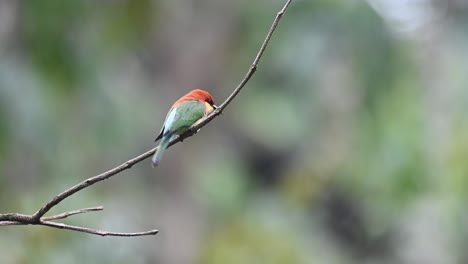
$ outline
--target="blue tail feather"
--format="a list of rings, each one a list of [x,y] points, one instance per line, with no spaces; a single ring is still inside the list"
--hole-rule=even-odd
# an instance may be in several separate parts
[[[158,149],[155,153],[152,159],[152,166],[154,167],[158,166],[167,147],[170,141],[171,137],[170,135],[167,135],[163,137],[161,141]]]

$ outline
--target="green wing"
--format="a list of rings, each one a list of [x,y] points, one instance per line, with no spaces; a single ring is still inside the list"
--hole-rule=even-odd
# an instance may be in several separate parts
[[[181,134],[187,131],[194,123],[205,115],[205,106],[202,102],[196,101],[185,101],[174,108],[170,110],[166,118],[165,123],[160,132],[156,140],[160,139],[168,130],[172,135],[177,134]],[[171,120],[171,111],[176,111],[174,116]]]
[[[171,125],[169,129],[174,134],[181,134],[187,131],[189,127],[193,125],[195,122],[203,117],[205,113],[205,106],[202,102],[196,101],[187,101],[182,103],[176,107],[176,112],[174,120]]]

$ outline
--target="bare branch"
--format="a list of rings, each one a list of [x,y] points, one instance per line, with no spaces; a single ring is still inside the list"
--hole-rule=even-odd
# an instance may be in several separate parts
[[[97,206],[99,207],[85,208],[81,209],[67,212],[60,214],[48,217],[44,217],[40,220],[44,221],[48,221],[66,218],[73,215],[90,212],[96,211],[100,211],[104,210],[104,207],[102,206]]]
[[[52,221],[51,220],[63,219],[73,215],[90,212],[97,211],[101,211],[104,209],[101,205],[97,207],[85,208],[77,210],[66,212],[52,216],[48,217],[43,217],[37,222],[33,222],[33,215],[13,214],[0,214],[0,226],[23,225],[41,225],[60,229],[64,229],[82,232],[92,234],[103,236],[113,236],[128,237],[141,236],[154,235],[158,233],[158,230],[151,230],[143,232],[127,233],[112,232],[103,230],[99,230],[60,223]],[[9,220],[3,220],[5,219],[11,219]]]
[[[99,230],[82,227],[70,225],[49,221],[42,221],[41,219],[41,225],[57,228],[62,229],[72,230],[86,233],[104,236],[109,236],[130,237],[139,236],[156,235],[158,232],[158,230],[152,230],[143,232],[129,233],[123,233],[111,232],[103,230]]]
[[[278,25],[284,13],[290,4],[292,0],[288,0],[283,7],[277,14],[269,31],[261,47],[247,73],[245,77],[231,94],[219,108],[219,111],[213,113],[213,117],[219,115],[226,107],[237,95],[240,91],[250,79],[255,72],[257,68],[259,62],[266,48],[270,41],[272,36]]]
[[[30,221],[31,217],[30,215],[21,214],[17,213],[8,213],[6,214],[0,214],[0,223],[3,221],[23,222],[27,222]]]
[[[152,156],[159,147],[156,147],[129,160],[112,169],[87,179],[82,182],[77,184],[57,195],[48,202],[32,215],[16,214],[0,214],[0,226],[11,225],[42,225],[56,228],[72,230],[82,232],[104,236],[134,236],[153,235],[157,234],[157,230],[135,233],[117,233],[69,225],[64,224],[51,221],[68,217],[77,214],[103,210],[103,207],[86,208],[68,212],[48,217],[43,216],[63,200],[81,190],[115,175]],[[287,0],[283,7],[277,14],[268,33],[255,58],[245,76],[238,85],[223,103],[215,110],[203,120],[190,128],[186,133],[171,140],[168,146],[169,147],[195,134],[203,127],[223,112],[224,109],[228,106],[244,87],[256,71],[258,64],[276,29],[284,13],[293,0]]]
[[[131,168],[133,165],[145,159],[153,154],[155,150],[150,150],[132,159],[127,161],[116,167],[110,170],[90,178],[64,191],[56,196],[33,215],[33,220],[37,221],[46,213],[53,207],[59,203],[66,198],[81,190],[94,184],[100,181],[102,181],[127,169]]]

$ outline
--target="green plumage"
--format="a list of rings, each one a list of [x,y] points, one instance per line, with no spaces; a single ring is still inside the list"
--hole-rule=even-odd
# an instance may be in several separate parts
[[[174,134],[178,135],[186,132],[188,128],[192,125],[198,120],[204,116],[205,112],[205,106],[203,102],[197,101],[186,101],[176,106],[173,110],[176,110],[175,116],[171,124],[166,124],[167,120],[164,125],[168,127],[163,130],[170,131]]]
[[[173,106],[166,117],[164,125],[155,141],[162,139],[158,149],[153,157],[152,161],[154,166],[158,165],[169,142],[172,136],[176,135],[180,135],[184,133],[198,120],[202,118],[205,114],[205,104],[199,101],[192,100],[190,101],[185,101],[177,105]]]

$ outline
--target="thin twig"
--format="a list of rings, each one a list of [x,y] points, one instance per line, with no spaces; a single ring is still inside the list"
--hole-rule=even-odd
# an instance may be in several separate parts
[[[255,58],[244,78],[238,85],[225,101],[214,111],[202,121],[192,128],[190,130],[192,133],[187,136],[181,135],[181,141],[182,140],[189,136],[193,135],[197,131],[208,123],[216,117],[221,114],[224,109],[225,109],[244,87],[256,71],[259,62],[270,41],[272,36],[278,25],[284,13],[290,4],[292,0],[287,0],[283,7],[277,14],[266,37]],[[176,139],[174,144],[180,140],[178,139]]]
[[[129,160],[114,168],[93,177],[89,178],[82,182],[77,184],[57,195],[48,202],[32,215],[16,214],[0,214],[0,226],[5,225],[26,225],[30,224],[37,225],[43,225],[56,228],[73,230],[83,232],[105,236],[107,235],[120,236],[130,236],[153,235],[157,233],[157,229],[145,232],[135,233],[116,233],[74,226],[64,224],[51,221],[50,220],[62,219],[72,215],[94,211],[101,211],[102,207],[80,209],[82,210],[72,211],[49,217],[43,217],[47,212],[62,201],[75,193],[96,183],[104,180],[132,167],[134,165],[146,159],[154,154],[158,147],[156,147]],[[290,4],[292,0],[287,0],[283,7],[277,14],[268,33],[255,58],[245,76],[234,90],[221,105],[203,120],[190,128],[186,133],[171,140],[168,146],[169,147],[193,135],[216,117],[222,113],[224,109],[228,106],[244,87],[256,71],[259,62],[270,41],[272,36],[278,25],[284,13]]]
[[[152,230],[143,232],[127,233],[123,233],[111,232],[103,230],[99,230],[82,227],[81,227],[59,223],[51,221],[42,221],[41,219],[41,225],[57,228],[62,229],[72,230],[86,233],[104,236],[111,236],[128,237],[141,236],[152,235],[156,235],[158,232],[158,230]]]
[[[150,150],[132,159],[127,161],[116,167],[110,170],[90,178],[64,191],[56,196],[51,200],[47,203],[39,210],[33,215],[33,220],[37,221],[46,213],[53,207],[59,203],[66,198],[81,190],[94,184],[100,181],[102,181],[127,169],[131,168],[134,164],[138,163],[143,160],[150,156],[154,153],[154,150]]]
[[[97,206],[99,207],[85,208],[81,209],[67,212],[52,216],[48,217],[42,217],[41,220],[44,221],[48,221],[60,219],[63,219],[73,215],[79,214],[96,211],[101,211],[105,208],[102,206]]]
[[[81,232],[103,236],[109,236],[130,237],[141,236],[154,235],[158,233],[158,230],[151,230],[143,232],[127,233],[112,232],[104,230],[100,230],[66,224],[53,221],[51,220],[63,219],[73,215],[91,212],[96,211],[101,211],[104,209],[101,205],[97,207],[85,208],[77,210],[66,212],[52,216],[48,217],[44,217],[40,218],[39,222],[33,221],[33,215],[13,214],[0,214],[0,226],[23,225],[41,225],[61,229],[71,230]],[[8,219],[10,220],[3,220]]]

